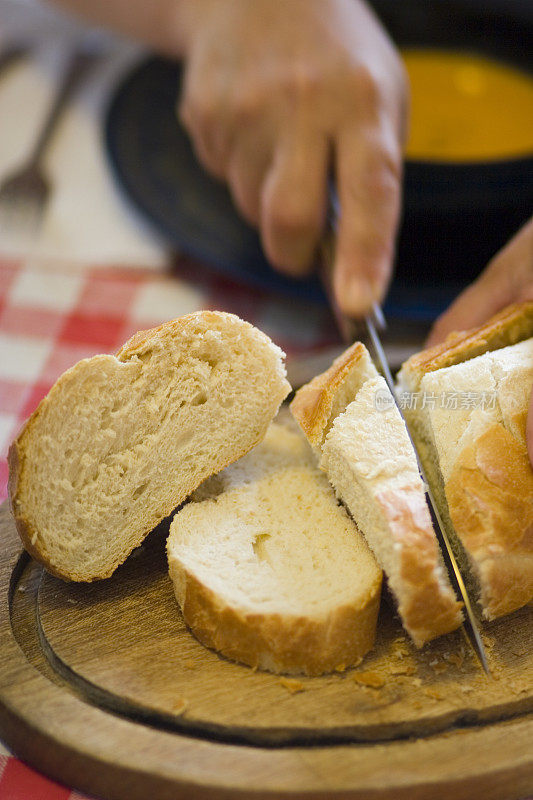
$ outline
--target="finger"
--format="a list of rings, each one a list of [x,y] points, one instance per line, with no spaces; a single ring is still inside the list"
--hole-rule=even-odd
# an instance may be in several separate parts
[[[328,143],[324,134],[310,134],[308,130],[285,140],[279,144],[264,183],[261,198],[261,232],[265,253],[273,265],[282,271],[294,276],[303,275],[312,268],[314,254],[324,225],[327,189]]]
[[[232,146],[231,126],[220,102],[220,96],[215,93],[214,86],[208,91],[205,86],[197,85],[197,81],[189,75],[194,75],[194,71],[190,64],[185,75],[183,87],[177,110],[179,120],[189,135],[196,155],[201,164],[213,175],[222,179],[226,176],[228,161]]]
[[[334,281],[335,292],[341,309],[350,316],[359,317],[367,313],[374,301],[381,301],[391,275],[396,233],[399,219],[401,196],[401,151],[396,134],[391,130],[389,134],[374,127],[369,127],[366,131],[350,129],[340,135],[337,142],[336,163],[337,185],[341,212],[338,234]]]
[[[270,141],[258,142],[257,135],[245,133],[236,140],[234,149],[229,159],[226,177],[236,206],[247,221],[254,226],[259,226],[261,214],[261,191],[272,156]]]
[[[533,467],[533,390],[531,396],[527,421],[526,429],[527,449],[528,447],[529,458]]]
[[[427,346],[432,346],[445,339],[448,334],[454,331],[467,329],[481,324],[508,304],[533,298],[533,219],[518,232],[518,233],[492,260],[476,281],[463,291],[444,314],[440,316],[434,325],[426,343]]]

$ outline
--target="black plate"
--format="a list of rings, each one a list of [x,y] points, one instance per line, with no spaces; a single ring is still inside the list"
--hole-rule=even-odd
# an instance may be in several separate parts
[[[181,65],[154,57],[139,65],[119,86],[109,107],[105,130],[107,149],[116,178],[130,199],[171,244],[230,277],[256,286],[324,303],[324,296],[317,280],[297,281],[285,278],[270,267],[263,255],[257,233],[238,216],[227,189],[205,173],[196,160],[187,135],[178,122],[175,111],[181,76]],[[429,321],[442,311],[458,291],[476,276],[488,260],[530,215],[533,204],[533,159],[470,165],[407,163],[404,192],[404,216],[399,239],[395,278],[384,309],[389,316]],[[405,21],[413,9],[420,15],[421,3],[404,3],[405,16],[395,19],[397,4],[391,4],[388,22],[397,41],[409,44],[434,43],[439,46],[465,47],[465,26],[457,37],[436,13],[422,15],[420,22],[425,34],[417,37]],[[486,29],[482,38],[476,32],[472,46],[477,52],[510,58],[504,33],[492,41]],[[515,56],[521,52],[515,35]],[[447,5],[435,2],[435,8]]]

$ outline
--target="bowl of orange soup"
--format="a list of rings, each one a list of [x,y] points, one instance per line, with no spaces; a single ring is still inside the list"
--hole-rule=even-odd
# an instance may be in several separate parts
[[[439,287],[445,286],[448,297],[478,275],[489,259],[533,213],[533,77],[530,44],[533,32],[533,3],[514,0],[377,0],[373,4],[401,51],[410,86],[411,102],[408,137],[405,149],[404,215],[398,244],[397,277],[409,290],[423,283],[434,283],[439,297]]]

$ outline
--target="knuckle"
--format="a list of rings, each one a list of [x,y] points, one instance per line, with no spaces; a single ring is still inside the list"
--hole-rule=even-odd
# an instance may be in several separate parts
[[[400,187],[400,182],[398,174],[387,165],[382,165],[375,173],[370,187],[373,198],[380,204],[389,206],[399,201]]]
[[[285,88],[290,97],[300,101],[305,101],[314,99],[318,94],[322,81],[319,72],[307,63],[295,63],[290,71],[289,70],[284,78]]]
[[[370,113],[381,106],[383,93],[381,83],[378,77],[370,67],[366,65],[359,64],[352,66],[347,72],[349,88],[357,96],[360,107],[365,109]]]

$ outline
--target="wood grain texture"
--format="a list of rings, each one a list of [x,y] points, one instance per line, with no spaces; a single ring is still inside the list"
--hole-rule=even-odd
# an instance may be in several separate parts
[[[156,571],[161,543],[155,536],[126,568],[119,587],[112,582],[86,587],[97,593],[82,599],[63,592],[72,588],[47,578],[41,583],[38,610],[35,602],[41,572],[26,558],[18,560],[19,544],[6,506],[0,510],[0,528],[3,554],[0,577],[0,734],[17,753],[48,774],[78,788],[109,798],[228,798],[232,797],[373,798],[439,798],[453,794],[455,800],[482,796],[488,800],[510,800],[533,792],[532,716],[526,712],[504,722],[449,729],[446,733],[422,738],[321,746],[319,736],[343,723],[345,710],[326,715],[327,703],[343,704],[352,689],[351,719],[379,718],[401,702],[385,704],[378,697],[390,688],[365,688],[349,676],[378,670],[370,665],[325,679],[307,679],[316,686],[293,694],[274,677],[228,663],[201,647],[180,624],[178,608],[172,609],[177,621],[168,631],[170,605],[141,618],[142,625],[126,624],[124,608],[116,604],[127,596],[129,607],[135,609],[133,576],[138,567],[154,569],[136,590],[163,592],[163,574]],[[260,747],[216,741],[162,728],[154,718],[146,725],[125,715],[104,710],[84,690],[47,663],[36,635],[40,617],[48,636],[59,638],[55,620],[61,608],[66,609],[65,640],[74,636],[81,653],[95,652],[89,660],[90,670],[110,655],[131,651],[122,673],[115,673],[115,692],[135,705],[142,698],[169,712],[169,695],[181,710],[182,689],[189,692],[189,704],[178,719],[198,719],[209,710],[227,719],[241,683],[243,706],[247,704],[250,716],[244,728],[258,728],[253,695],[259,693],[260,706],[266,709],[265,691],[273,714],[262,728],[311,726],[314,719],[320,724],[315,746]],[[520,680],[520,667],[530,671],[528,643],[514,630],[516,654],[508,665],[501,641],[491,649],[491,662],[501,672],[494,685]],[[460,674],[433,668],[428,661],[417,688],[421,698],[425,690],[474,680],[467,658],[462,666],[451,664]],[[146,692],[161,663],[166,677],[172,645],[174,649],[174,680],[185,673],[188,684]],[[508,696],[512,704],[530,696],[531,682],[525,692],[520,682]],[[490,688],[492,708],[508,695],[496,686]],[[391,618],[391,641],[398,646],[398,629]],[[110,682],[115,668],[107,664],[101,674]],[[395,660],[408,667],[414,655],[409,653]],[[211,674],[216,662],[222,671],[217,684]],[[242,721],[247,709],[237,707],[233,718]],[[413,675],[393,675],[400,686]],[[161,642],[147,649],[146,643],[163,635]],[[79,612],[84,623],[77,627],[72,621]],[[201,671],[206,670],[203,699]],[[432,698],[436,707],[447,701]],[[104,644],[111,631],[113,644]],[[472,705],[470,699],[463,704],[463,711]],[[231,682],[229,669],[237,671]],[[490,637],[498,632],[491,626]]]
[[[496,720],[533,708],[533,649],[525,646],[533,640],[533,614],[530,607],[485,628],[493,679],[487,679],[459,633],[442,637],[419,652],[411,643],[387,602],[382,604],[376,646],[359,667],[320,678],[303,678],[285,683],[277,676],[236,664],[203,647],[188,631],[173,595],[164,550],[167,529],[163,524],[109,580],[88,585],[69,584],[46,574],[39,588],[38,612],[42,630],[53,654],[80,678],[105,691],[120,703],[136,704],[161,716],[181,712],[175,724],[183,730],[206,731],[227,738],[240,738],[250,742],[274,744],[315,740],[369,740],[421,735],[448,728],[451,723]]]

